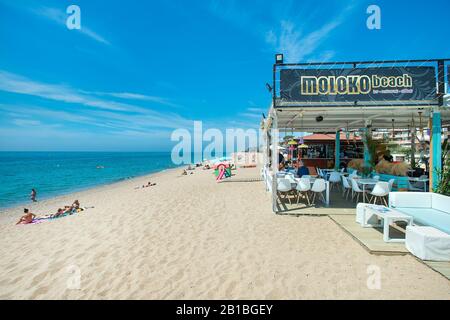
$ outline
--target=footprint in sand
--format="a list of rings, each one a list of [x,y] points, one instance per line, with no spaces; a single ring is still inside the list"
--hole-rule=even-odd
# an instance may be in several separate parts
[[[44,271],[46,272],[42,272],[37,275],[33,277],[31,284],[32,287],[36,286],[43,281],[46,277],[48,273],[48,271]]]

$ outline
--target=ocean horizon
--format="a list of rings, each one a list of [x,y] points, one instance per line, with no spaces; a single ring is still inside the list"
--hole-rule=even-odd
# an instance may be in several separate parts
[[[20,151],[1,151],[0,156],[0,175],[2,179],[0,186],[0,208],[4,209],[22,204],[31,203],[30,197],[31,189],[36,189],[38,201],[70,193],[117,182],[182,166],[174,164],[171,159],[171,152],[98,152],[90,151],[78,152],[56,151],[38,151],[34,152]]]

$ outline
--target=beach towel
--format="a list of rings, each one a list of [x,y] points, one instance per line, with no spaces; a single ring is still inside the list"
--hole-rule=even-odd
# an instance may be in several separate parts
[[[89,208],[94,208],[94,206],[90,206],[92,207],[83,207],[63,214],[57,217],[53,217],[50,215],[42,217],[38,217],[34,219],[33,220],[31,223],[27,223],[30,224],[39,224],[46,221],[50,220],[54,220],[57,219],[71,215],[85,211]],[[28,225],[26,224],[18,224],[21,225]]]

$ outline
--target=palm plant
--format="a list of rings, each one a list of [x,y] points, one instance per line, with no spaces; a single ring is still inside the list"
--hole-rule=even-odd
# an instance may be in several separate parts
[[[450,159],[449,155],[450,151],[448,140],[446,139],[443,144],[442,147],[442,169],[438,171],[438,183],[435,192],[438,193],[445,195],[450,196]]]

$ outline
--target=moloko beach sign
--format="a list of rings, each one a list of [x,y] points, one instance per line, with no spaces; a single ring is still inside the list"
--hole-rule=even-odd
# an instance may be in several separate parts
[[[358,101],[365,102],[371,101],[391,103],[413,101],[436,101],[436,81],[435,68],[431,67],[378,67],[376,68],[355,68],[333,69],[281,69],[280,74],[280,90],[282,101],[293,102],[317,102],[321,103],[352,102]]]

